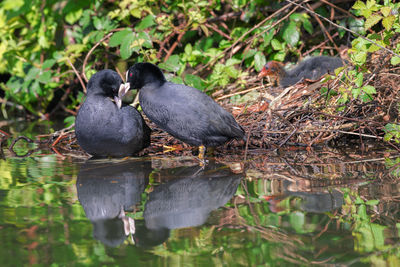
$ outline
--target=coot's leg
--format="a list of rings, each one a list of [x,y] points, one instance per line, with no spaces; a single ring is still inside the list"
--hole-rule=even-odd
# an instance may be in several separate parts
[[[199,151],[198,158],[200,161],[200,166],[204,166],[206,165],[206,161],[204,157],[206,150],[205,146],[204,145],[200,145],[202,146],[199,146]]]
[[[178,148],[173,146],[163,145],[163,153],[171,152],[177,150]]]
[[[199,152],[198,156],[200,160],[204,160],[204,157],[206,149],[204,145],[200,145],[202,146],[199,146]]]

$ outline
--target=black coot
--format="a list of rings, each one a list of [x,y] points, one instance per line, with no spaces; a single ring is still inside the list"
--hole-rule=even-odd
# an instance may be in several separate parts
[[[145,114],[155,123],[161,128],[170,134],[188,144],[194,146],[200,146],[199,158],[204,158],[204,146],[219,146],[232,139],[243,139],[245,135],[243,128],[236,122],[232,115],[221,107],[210,97],[204,93],[194,88],[184,85],[167,82],[162,72],[156,65],[149,63],[137,63],[130,67],[127,73],[127,81],[132,89],[140,89],[139,102]]]
[[[85,101],[79,110],[76,118],[75,127],[76,136],[79,144],[86,152],[94,156],[99,157],[109,156],[116,157],[130,156],[138,152],[150,144],[150,128],[147,126],[139,112],[134,108],[128,105],[120,107],[121,103],[118,94],[123,82],[119,75],[115,71],[109,70],[102,70],[93,75],[88,83],[87,90],[87,96]],[[115,104],[110,98],[115,98]]]

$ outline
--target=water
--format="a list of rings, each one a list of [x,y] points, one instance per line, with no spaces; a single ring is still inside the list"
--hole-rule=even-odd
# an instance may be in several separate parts
[[[366,146],[368,151],[361,155],[357,147],[319,151],[281,151],[277,153],[270,151],[249,151],[247,162],[241,162],[243,155],[234,155],[212,159],[205,168],[200,167],[194,158],[163,155],[144,158],[132,158],[121,160],[88,160],[70,156],[62,157],[45,150],[38,150],[28,157],[17,157],[4,148],[4,159],[0,161],[0,266],[44,265],[63,266],[95,265],[130,266],[252,266],[327,265],[334,264],[358,266],[380,265],[400,266],[399,247],[400,216],[399,212],[400,184],[394,175],[398,170],[399,157],[391,150]],[[32,147],[22,142],[16,146],[17,154],[23,154]]]

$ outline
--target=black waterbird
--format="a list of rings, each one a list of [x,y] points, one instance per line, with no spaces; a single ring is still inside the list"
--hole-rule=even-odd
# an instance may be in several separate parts
[[[88,83],[87,90],[87,96],[77,115],[75,125],[75,132],[79,145],[88,153],[97,157],[106,157],[104,156],[119,157],[130,156],[138,152],[150,144],[150,129],[146,124],[139,112],[131,106],[127,105],[122,105],[120,97],[124,90],[122,90],[124,86],[122,79],[115,71],[109,70],[102,70],[93,75]],[[115,98],[115,103],[110,99]]]
[[[245,133],[243,129],[236,121],[233,116],[219,105],[209,96],[195,88],[180,84],[171,83],[166,80],[162,72],[156,65],[149,63],[136,63],[127,70],[127,81],[130,85],[130,89],[139,89],[139,102],[146,116],[162,129],[178,139],[190,145],[199,147],[199,159],[204,160],[205,147],[212,147],[221,145],[232,139],[244,139]]]

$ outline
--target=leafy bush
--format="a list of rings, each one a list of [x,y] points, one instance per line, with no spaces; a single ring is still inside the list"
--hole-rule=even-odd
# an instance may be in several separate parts
[[[327,53],[327,50],[312,48],[325,40],[324,32],[315,16],[310,15],[302,9],[283,1],[245,0],[232,0],[228,1],[214,0],[177,1],[133,0],[112,1],[90,0],[73,1],[5,0],[0,5],[0,73],[8,73],[12,77],[0,86],[5,92],[5,99],[22,105],[31,113],[39,116],[59,108],[71,113],[82,99],[83,84],[97,70],[106,68],[117,69],[123,74],[128,65],[142,61],[157,63],[163,70],[172,73],[167,77],[173,81],[187,84],[209,93],[233,84],[238,87],[245,87],[249,76],[261,69],[267,60],[287,61],[297,59],[299,55]],[[383,46],[387,46],[394,33],[400,31],[398,15],[399,4],[386,1],[382,4],[372,0],[341,4],[342,9],[353,7],[352,12],[363,19],[346,16],[334,21],[360,34],[368,33],[367,37]],[[339,90],[342,103],[359,98],[364,101],[369,101],[374,96],[375,88],[363,83],[364,69],[367,54],[381,48],[361,38],[353,39],[349,57],[356,63],[356,70],[346,73],[348,85]],[[314,11],[326,18],[330,17],[332,6],[323,4]],[[337,38],[355,38],[340,27]],[[400,59],[393,56],[392,63],[397,64]],[[399,44],[396,51],[400,51]]]

